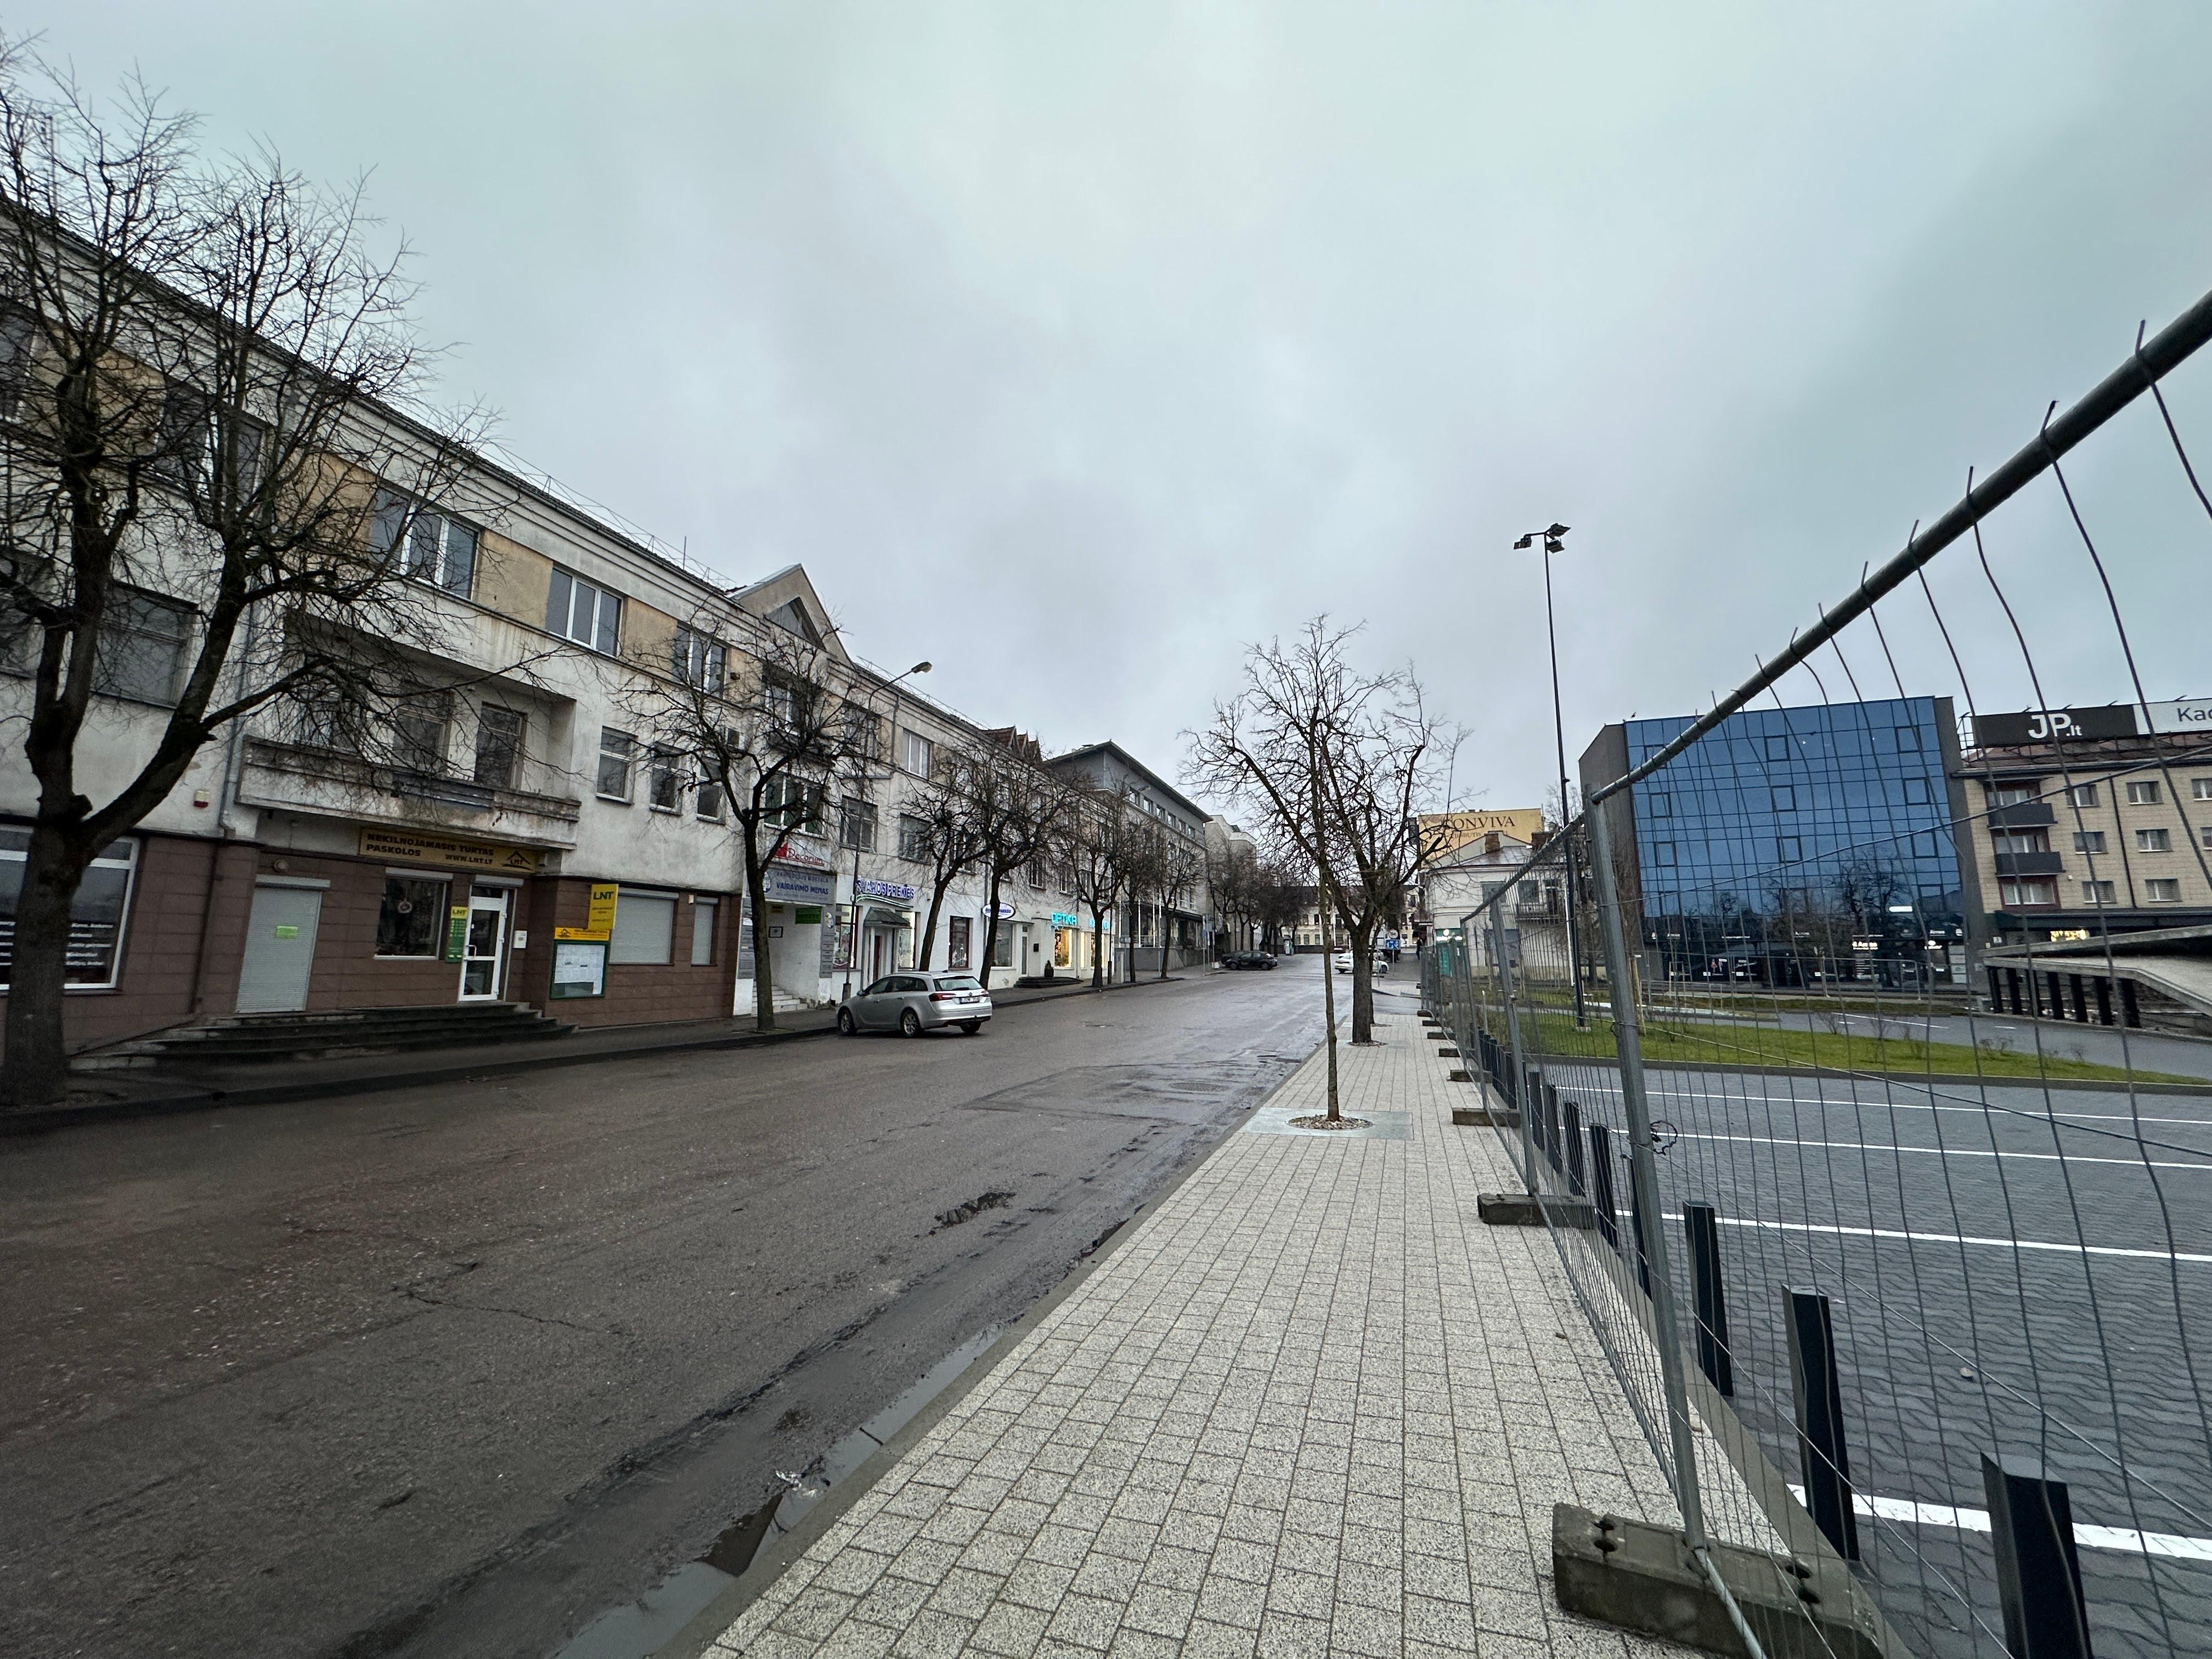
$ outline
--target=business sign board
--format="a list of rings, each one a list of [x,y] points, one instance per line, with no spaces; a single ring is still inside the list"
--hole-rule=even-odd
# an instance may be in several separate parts
[[[1052,924],[1056,927],[1073,927],[1080,925],[1079,918],[1075,915],[1070,913],[1055,912],[1052,913]]]
[[[586,925],[581,927],[555,927],[555,941],[604,942],[610,941],[618,905],[618,884],[592,884],[587,890],[587,913]]]
[[[763,892],[769,902],[818,905],[835,903],[835,876],[829,872],[794,866],[781,862],[770,865],[763,873]]]
[[[2200,733],[2212,737],[2212,697],[2152,702],[2143,706],[2114,705],[1978,715],[1973,720],[1974,741],[1985,747],[2026,747],[2069,742],[2132,738],[2146,733]]]
[[[533,874],[541,869],[544,854],[538,849],[480,842],[455,837],[366,828],[359,831],[359,851],[362,857],[466,869]]]
[[[912,885],[873,878],[861,878],[855,882],[856,890],[862,895],[912,903],[916,898],[916,890]]]

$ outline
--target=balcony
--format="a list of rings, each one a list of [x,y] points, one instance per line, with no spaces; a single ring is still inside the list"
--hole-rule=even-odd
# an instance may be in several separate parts
[[[1996,873],[2002,877],[2056,875],[2063,874],[2064,866],[2062,855],[2055,852],[2027,852],[2023,853],[1998,853],[1994,855]]]
[[[492,787],[454,774],[379,764],[337,750],[254,737],[247,740],[236,797],[246,805],[303,811],[378,824],[416,827],[435,825],[557,848],[574,848],[582,802],[574,796],[543,791]],[[552,769],[534,762],[526,764],[525,780],[553,786],[566,779]]]
[[[2050,802],[2031,801],[1993,808],[1986,814],[1986,822],[1991,830],[2051,826],[2056,823],[2055,809]]]

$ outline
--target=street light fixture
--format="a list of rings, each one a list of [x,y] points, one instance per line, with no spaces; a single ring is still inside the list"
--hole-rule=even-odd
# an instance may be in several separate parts
[[[853,993],[853,970],[857,960],[860,927],[861,896],[859,888],[861,850],[856,835],[854,853],[851,928],[848,945],[848,961],[840,1002],[849,1001]],[[900,683],[916,675],[932,672],[933,664],[924,659],[884,684],[882,689],[894,692]],[[891,742],[896,743],[899,704],[894,694]],[[870,775],[864,758],[862,775],[864,787]]]
[[[1564,550],[1563,538],[1571,527],[1555,521],[1546,529],[1524,533],[1513,544],[1515,550],[1528,550],[1540,539],[1542,545],[1553,698],[1554,706],[1556,755],[1563,835],[1572,818],[1565,764],[1550,556]],[[1567,950],[1577,1030],[1587,1030],[1576,919],[1576,881],[1571,842],[1563,855]]]

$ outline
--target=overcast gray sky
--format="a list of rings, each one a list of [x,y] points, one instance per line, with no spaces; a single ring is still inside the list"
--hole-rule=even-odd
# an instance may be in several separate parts
[[[1966,465],[1992,466],[2124,356],[2140,318],[2157,327],[2212,284],[2212,5],[302,5],[75,0],[9,7],[6,24],[102,83],[136,64],[226,147],[260,137],[325,180],[370,169],[377,206],[420,247],[426,332],[457,343],[450,392],[495,405],[510,448],[738,579],[804,560],[857,650],[878,664],[937,663],[927,689],[978,720],[1035,729],[1054,748],[1112,736],[1172,776],[1188,728],[1233,680],[1241,646],[1322,612],[1364,623],[1374,662],[1410,662],[1471,735],[1455,777],[1462,805],[1533,804],[1552,769],[1540,569],[1511,538],[1556,517],[1575,527],[1559,570],[1570,754],[1607,720],[1700,708],[1959,494]],[[2212,692],[2204,647],[2212,535],[2146,404],[2074,464],[2085,512],[2112,563],[2153,697]],[[1991,556],[2027,622],[2053,702],[2126,700],[2124,671],[2063,505],[2046,489],[1990,526]],[[1978,572],[1953,557],[1936,577],[1985,706],[2025,706],[2027,684]],[[1917,603],[1892,631],[1910,690],[1957,689]],[[2168,399],[2212,473],[2212,361],[2176,376]]]

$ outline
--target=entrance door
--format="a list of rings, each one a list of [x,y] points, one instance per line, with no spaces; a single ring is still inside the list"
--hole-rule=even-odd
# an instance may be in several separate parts
[[[864,939],[867,977],[872,981],[882,977],[888,973],[891,965],[892,937],[879,928],[872,927],[866,930]]]
[[[307,1005],[322,896],[318,889],[256,885],[252,897],[237,1006],[240,1012],[303,1011]]]
[[[477,889],[470,898],[459,992],[460,1000],[486,1000],[496,999],[500,994],[506,949],[508,895],[506,890]]]

